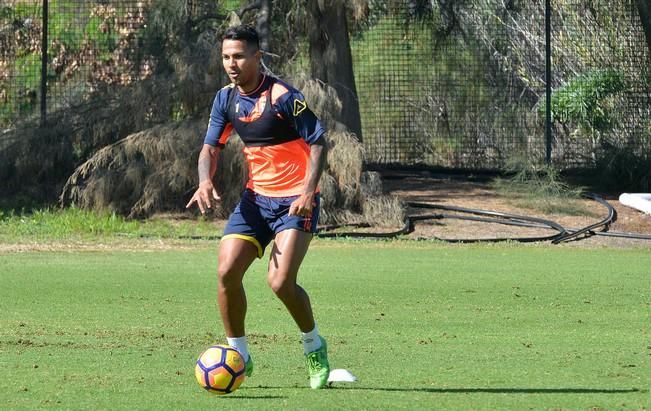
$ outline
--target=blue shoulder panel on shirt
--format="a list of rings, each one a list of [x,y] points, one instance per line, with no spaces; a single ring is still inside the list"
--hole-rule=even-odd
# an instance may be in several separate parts
[[[230,83],[222,88],[217,92],[213,102],[209,121],[204,141],[204,143],[212,146],[218,146],[220,137],[229,122],[228,117],[228,102],[229,94],[234,91],[234,84]]]

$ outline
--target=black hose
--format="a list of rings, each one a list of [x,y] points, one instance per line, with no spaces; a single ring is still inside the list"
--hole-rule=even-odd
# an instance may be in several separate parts
[[[413,232],[413,224],[409,217],[405,218],[403,227],[395,231],[384,233],[362,232],[324,232],[342,227],[359,226],[363,225],[332,225],[325,228],[319,228],[319,231],[315,235],[321,238],[372,238],[381,239],[392,238]]]
[[[623,232],[613,231],[609,231],[607,232],[592,232],[593,235],[610,237],[614,237],[634,239],[647,240],[651,240],[651,235],[647,235],[634,233]],[[572,231],[571,229],[567,231]]]
[[[473,214],[473,216],[437,213],[433,214],[424,214],[408,215],[402,228],[396,231],[385,233],[351,232],[324,232],[347,226],[332,225],[320,230],[316,235],[320,237],[331,238],[391,238],[414,232],[414,222],[427,220],[448,218],[535,228],[552,229],[558,232],[548,236],[464,239],[450,239],[435,237],[429,239],[455,243],[498,242],[504,241],[531,242],[550,241],[555,244],[577,239],[581,236],[587,237],[593,235],[628,238],[634,239],[651,240],[651,235],[619,232],[608,232],[610,225],[616,220],[617,214],[615,209],[606,201],[594,193],[588,193],[583,196],[598,202],[606,207],[607,215],[596,223],[577,229],[567,229],[553,221],[539,218],[492,211],[418,202],[407,202],[408,207],[416,208],[445,210],[463,214]],[[366,226],[363,224],[357,224],[356,227]],[[601,226],[603,231],[595,231]]]
[[[553,229],[559,233],[547,236],[525,237],[482,238],[480,239],[451,239],[435,238],[441,241],[459,243],[490,242],[517,241],[518,242],[535,242],[553,240],[566,235],[567,231],[559,224],[553,221],[539,218],[491,211],[465,208],[453,206],[439,205],[426,203],[410,202],[408,206],[416,208],[439,209],[477,215],[482,217],[463,216],[448,214],[437,215],[438,218],[452,218],[508,225],[531,227]],[[418,218],[418,216],[411,216],[411,218]]]
[[[559,238],[552,240],[553,245],[573,239],[583,234],[590,235],[594,235],[596,228],[603,226],[604,230],[607,231],[611,223],[615,221],[616,217],[616,211],[610,204],[594,193],[589,193],[584,196],[594,200],[607,207],[608,213],[606,217],[598,222],[566,234]]]
[[[553,221],[532,217],[481,210],[424,203],[412,202],[407,205],[416,208],[439,209],[477,215],[481,217],[446,214],[408,215],[405,220],[402,228],[396,231],[385,233],[357,232],[327,232],[319,231],[316,235],[322,238],[375,238],[386,239],[408,234],[414,231],[414,222],[435,219],[452,218],[475,221],[500,224],[552,229],[557,230],[556,234],[547,236],[527,237],[484,238],[478,239],[450,239],[435,237],[431,239],[447,242],[456,243],[491,242],[513,241],[524,242],[534,242],[554,240],[568,234],[566,230],[559,224]],[[333,225],[328,226],[328,230],[345,227]]]

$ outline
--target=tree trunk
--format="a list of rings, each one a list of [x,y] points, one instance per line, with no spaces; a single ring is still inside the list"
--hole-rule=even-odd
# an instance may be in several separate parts
[[[271,0],[260,0],[260,7],[257,13],[256,29],[259,33],[260,45],[261,50],[270,53],[272,52],[271,45],[271,31],[270,27],[271,13]]]
[[[642,25],[645,32],[647,45],[651,57],[651,3],[647,0],[636,0],[637,6],[639,13]]]
[[[343,107],[342,111],[337,119],[342,123],[362,141],[362,134],[358,100],[354,76],[345,9],[345,4],[343,0],[311,0],[306,3],[310,17],[309,40],[310,61],[312,77],[322,81],[335,89]]]

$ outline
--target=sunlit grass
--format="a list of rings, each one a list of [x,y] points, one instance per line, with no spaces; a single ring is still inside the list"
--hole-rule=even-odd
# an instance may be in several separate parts
[[[218,235],[219,232],[214,221],[206,218],[195,218],[192,214],[172,216],[159,216],[144,220],[137,220],[129,219],[112,212],[99,212],[84,210],[76,208],[44,209],[31,212],[0,211],[0,240],[9,242],[13,242],[27,239],[38,240],[85,239],[105,239],[112,236],[177,238],[198,236],[202,237]]]
[[[311,249],[301,269],[299,281],[310,294],[319,329],[327,339],[332,366],[350,369],[360,381],[322,391],[309,390],[298,329],[266,283],[267,259],[256,260],[244,279],[249,303],[247,327],[256,370],[237,392],[222,398],[205,393],[194,380],[193,369],[198,354],[211,344],[225,342],[215,302],[215,252],[204,247],[189,249],[0,253],[0,368],[0,404],[2,409],[149,410],[153,409],[324,410],[520,410],[537,409],[576,410],[646,409],[650,403],[649,326],[650,318],[648,272],[651,256],[646,250],[579,249],[570,247],[506,245],[452,246],[422,242],[321,242]]]

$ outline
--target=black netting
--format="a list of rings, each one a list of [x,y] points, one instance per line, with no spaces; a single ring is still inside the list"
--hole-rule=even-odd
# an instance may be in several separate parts
[[[515,156],[542,163],[546,155],[545,126],[545,1],[505,1],[499,0],[421,1],[368,0],[366,15],[351,26],[351,45],[367,163],[379,164],[422,165],[471,169],[500,169]],[[554,121],[551,160],[561,168],[592,165],[612,148],[626,148],[645,156],[651,145],[651,76],[649,72],[649,52],[635,0],[552,1],[552,76]],[[192,99],[199,92],[211,96],[215,90],[191,90],[192,76],[203,76],[198,65],[181,73],[175,64],[195,57],[181,54],[177,43],[176,56],[164,58],[166,50],[157,50],[178,37],[213,42],[207,37],[170,33],[163,39],[147,28],[155,24],[178,24],[168,18],[178,13],[183,24],[200,33],[209,23],[215,32],[224,20],[206,18],[240,6],[243,2],[157,1],[116,0],[110,1],[50,0],[48,22],[47,114],[83,101],[92,93],[139,82],[161,72],[177,72],[174,100],[160,113],[150,115],[158,122],[198,112]],[[44,1],[4,1],[0,7],[0,129],[10,128],[20,122],[41,117],[41,49]],[[307,47],[297,48],[300,26],[288,24],[287,39],[296,38],[290,64],[308,66]],[[287,21],[299,21],[299,7],[279,1],[273,10],[285,10]],[[217,79],[220,73],[218,62],[209,74]],[[276,35],[286,28],[276,25],[273,30]]]
[[[3,1],[0,5],[0,129],[4,129],[17,122],[20,118],[35,115],[39,112],[40,103],[41,75],[41,63],[42,7],[41,2],[10,2],[6,5]]]
[[[394,3],[369,31],[363,34],[365,41],[355,42],[355,54],[358,58],[355,70],[361,102],[364,137],[368,161],[375,163],[423,164],[463,168],[498,168],[513,153],[541,154],[545,141],[535,139],[533,135],[542,133],[544,125],[534,108],[544,91],[544,12],[529,21],[537,30],[529,35],[534,41],[533,48],[526,38],[520,38],[512,25],[506,24],[511,13],[502,2],[484,2],[483,6],[465,4],[428,7],[418,13],[407,5]],[[528,76],[519,76],[525,70],[531,71]],[[373,65],[365,54],[373,55]],[[368,44],[381,46],[368,50]],[[377,41],[369,40],[368,36],[377,36]]]
[[[522,157],[532,161],[544,161],[546,153],[545,128],[545,1],[484,1],[470,2],[407,2],[394,2],[380,11],[368,30],[358,35],[353,42],[357,88],[359,94],[367,161],[374,163],[422,164],[470,169],[481,168],[501,168],[512,157]],[[641,152],[648,148],[650,93],[647,46],[635,2],[630,0],[552,2],[552,75],[554,123],[551,159],[561,167],[591,166],[602,150],[612,144],[638,145]],[[574,99],[575,107],[566,107],[564,99]],[[418,14],[410,5],[424,4]]]
[[[126,85],[146,77],[149,73],[146,64],[142,66],[136,58],[138,43],[137,35],[145,23],[145,2],[129,1],[69,1],[65,2],[51,2],[49,9],[49,38],[48,105],[49,111],[72,105],[82,100],[100,85]]]
[[[651,133],[651,87],[649,66],[650,58],[636,3],[632,0],[610,1],[583,1],[573,0],[556,5],[552,19],[553,25],[552,39],[553,49],[553,81],[554,95],[552,102],[555,113],[554,160],[564,167],[592,165],[601,157],[608,156],[620,149],[632,149],[632,154],[645,155],[649,152]]]
[[[99,85],[125,85],[145,77],[149,73],[147,63],[137,61],[139,31],[144,25],[147,2],[137,1],[71,1],[47,1],[47,31],[46,112],[50,113],[81,102]],[[41,63],[44,20],[43,15],[45,1],[9,1],[0,6],[0,44],[2,48],[0,55],[0,99],[2,106],[0,113],[0,126],[5,127],[40,116],[41,88]]]

